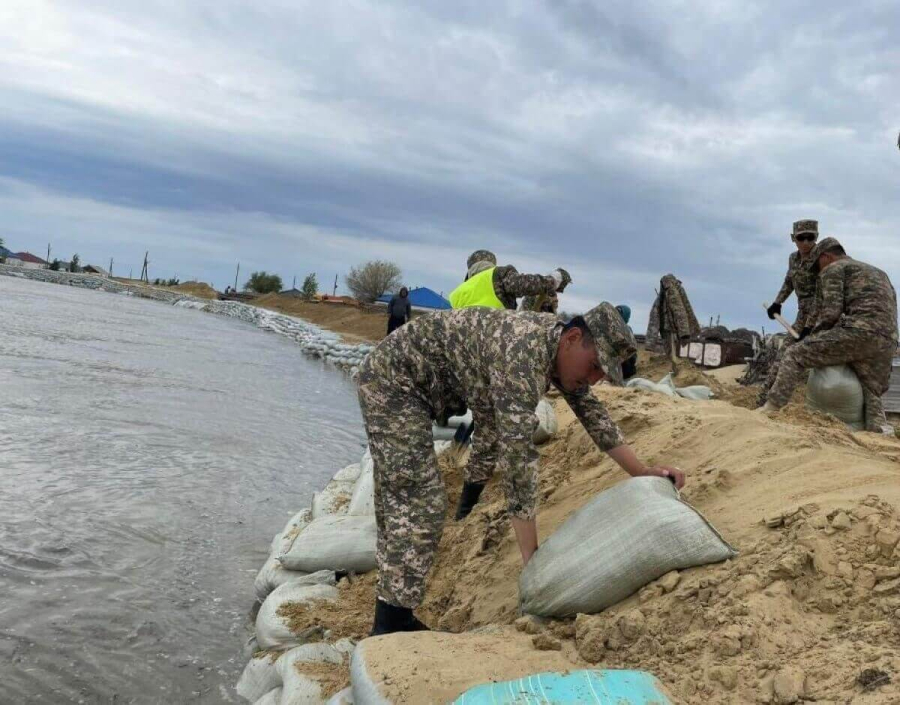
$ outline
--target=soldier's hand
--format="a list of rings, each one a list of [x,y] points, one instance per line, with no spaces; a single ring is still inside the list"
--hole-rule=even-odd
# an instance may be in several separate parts
[[[664,477],[670,479],[678,490],[683,489],[685,482],[685,473],[679,468],[667,466],[656,466],[647,468],[644,473],[645,476],[655,476]]]
[[[802,341],[811,334],[812,328],[807,326],[802,329],[799,335],[798,341]]]
[[[781,304],[777,303],[773,303],[767,308],[767,312],[768,316],[771,320],[774,320],[776,314],[781,314],[782,310]]]

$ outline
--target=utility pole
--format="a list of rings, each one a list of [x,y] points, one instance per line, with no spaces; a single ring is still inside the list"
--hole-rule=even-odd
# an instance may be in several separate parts
[[[237,291],[239,274],[240,268],[240,263],[238,263],[235,278],[234,290]]]
[[[114,259],[112,258],[110,259],[109,268],[109,277],[112,278],[113,274],[113,269]]]
[[[149,251],[146,251],[141,275],[141,280],[149,284],[149,278],[148,267],[149,261],[148,259]]]
[[[50,243],[48,243],[47,258],[47,262],[50,263],[51,247]]]
[[[133,279],[133,269],[130,269],[129,274],[129,278],[130,280]]]
[[[336,296],[336,292],[338,285],[338,276],[336,273],[335,280],[335,281],[333,289],[333,296]]]

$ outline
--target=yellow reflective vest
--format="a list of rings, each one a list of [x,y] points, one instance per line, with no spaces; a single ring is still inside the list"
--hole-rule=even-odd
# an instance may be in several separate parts
[[[479,306],[500,309],[506,308],[495,293],[493,282],[493,273],[496,268],[490,268],[470,278],[451,292],[449,299],[453,309],[460,309]]]

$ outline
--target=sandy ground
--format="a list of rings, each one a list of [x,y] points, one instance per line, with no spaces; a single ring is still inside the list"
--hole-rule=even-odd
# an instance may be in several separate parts
[[[448,520],[420,617],[433,627],[452,632],[515,624],[535,637],[535,649],[556,648],[572,667],[644,668],[660,678],[678,702],[738,703],[795,702],[784,692],[799,687],[804,698],[822,703],[898,703],[900,658],[900,440],[864,433],[850,434],[840,422],[793,404],[770,419],[724,400],[700,402],[602,386],[595,389],[640,456],[648,462],[678,465],[690,474],[684,494],[741,553],[725,564],[682,571],[673,585],[652,584],[633,597],[601,614],[539,624],[518,620],[517,578],[522,566],[497,483],[492,482],[470,518],[458,524],[451,519],[462,481],[461,469],[442,461],[449,496]],[[558,437],[542,447],[540,536],[546,538],[578,508],[625,476],[592,442],[562,400],[555,400],[561,427]],[[342,635],[361,637],[373,613],[374,581],[369,575],[341,588],[340,609],[317,613],[318,622]],[[693,368],[678,372],[692,384],[708,379],[724,397],[736,388],[726,372],[711,377]],[[412,703],[425,696],[421,677],[411,673],[403,684]],[[298,616],[298,628],[310,624],[311,617]],[[884,673],[895,683],[884,687]]]
[[[360,342],[378,342],[386,335],[387,317],[383,309],[372,310],[350,305],[331,303],[315,303],[305,302],[293,297],[276,294],[267,294],[259,297],[253,301],[254,305],[301,318],[309,322],[339,334],[347,343]]]

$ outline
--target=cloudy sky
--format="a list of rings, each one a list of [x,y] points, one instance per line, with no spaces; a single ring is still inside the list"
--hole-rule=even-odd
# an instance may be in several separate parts
[[[844,2],[517,0],[303,1],[3,0],[0,14],[0,234],[12,249],[71,256],[105,265],[114,256],[116,274],[138,273],[145,248],[151,251],[151,276],[198,278],[224,289],[236,269],[277,271],[287,281],[315,270],[323,284],[370,257],[392,259],[402,266],[406,282],[448,292],[462,277],[468,252],[485,246],[522,271],[545,272],[564,265],[575,278],[562,307],[581,311],[601,300],[630,303],[643,330],[659,277],[672,271],[684,281],[701,320],[721,314],[724,324],[771,327],[759,305],[775,296],[785,271],[792,220],[817,217],[825,234],[840,236],[852,255],[875,262],[900,281],[900,11],[896,0]]]

